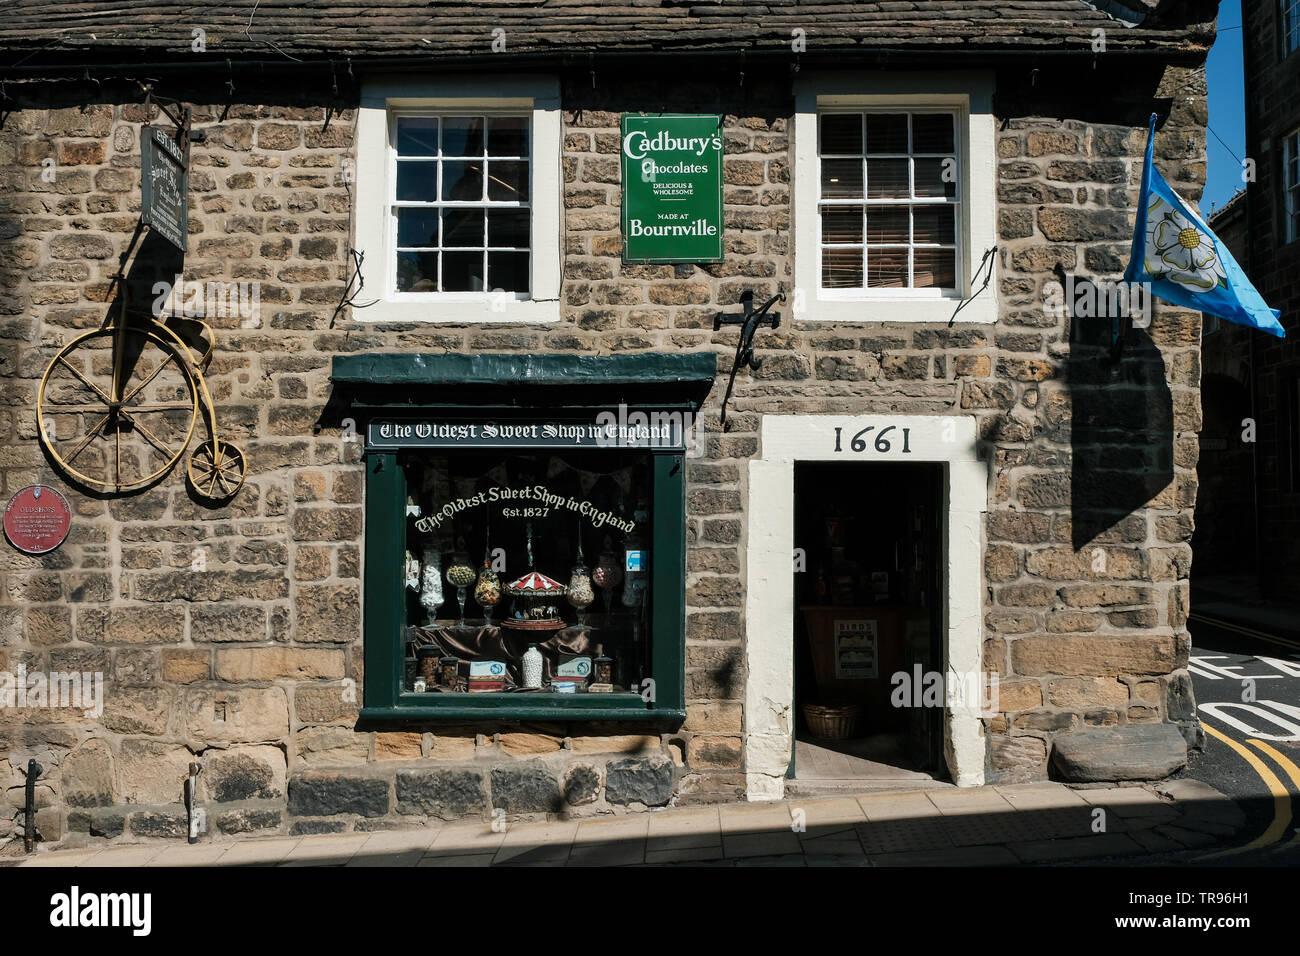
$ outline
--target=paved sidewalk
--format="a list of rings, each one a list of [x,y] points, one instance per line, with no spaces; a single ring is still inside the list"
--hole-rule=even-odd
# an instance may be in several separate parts
[[[1199,780],[1178,780],[1150,787],[1075,790],[1054,783],[887,793],[758,804],[732,804],[543,823],[512,823],[501,833],[482,823],[436,825],[417,829],[189,844],[162,843],[41,852],[21,861],[23,866],[119,867],[272,865],[305,866],[692,865],[1018,865],[1143,855],[1225,844],[1245,823],[1243,814],[1232,801]]]

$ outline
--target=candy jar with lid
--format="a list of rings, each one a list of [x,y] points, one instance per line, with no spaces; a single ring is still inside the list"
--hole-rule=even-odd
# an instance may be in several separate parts
[[[467,588],[475,582],[476,574],[467,553],[463,551],[453,552],[446,571],[446,578],[449,583],[457,588],[457,597],[459,605],[459,626],[465,626],[465,604]]]
[[[474,599],[484,611],[485,624],[491,626],[493,612],[501,597],[501,584],[499,575],[492,569],[491,564],[490,551],[484,557],[482,568],[479,572],[474,592]]]
[[[591,574],[585,563],[579,529],[579,539],[577,561],[572,569],[566,597],[570,605],[574,607],[577,613],[577,622],[579,626],[584,626],[584,614],[587,607],[593,602],[595,598]]]

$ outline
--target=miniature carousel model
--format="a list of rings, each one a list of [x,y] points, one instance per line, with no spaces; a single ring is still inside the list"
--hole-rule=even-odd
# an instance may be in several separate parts
[[[566,626],[560,615],[559,603],[568,591],[567,587],[534,569],[532,541],[533,537],[531,520],[527,525],[526,535],[527,557],[530,570],[521,577],[506,585],[505,591],[514,600],[511,615],[501,623],[503,627],[524,630],[541,631],[558,630]]]
[[[513,600],[513,609],[510,616],[501,622],[502,626],[515,629],[540,631],[557,630],[566,626],[559,613],[559,601],[567,592],[566,586],[535,570],[531,571],[506,585],[505,591]]]

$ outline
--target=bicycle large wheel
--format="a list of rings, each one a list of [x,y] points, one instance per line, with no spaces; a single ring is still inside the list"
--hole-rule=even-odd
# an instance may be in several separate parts
[[[145,487],[162,478],[185,453],[200,413],[196,387],[187,359],[173,342],[146,326],[129,326],[124,332],[112,326],[85,333],[61,348],[43,375],[38,395],[37,412],[41,440],[58,466],[70,477],[91,488],[120,492]],[[114,391],[115,343],[121,343],[119,387]]]

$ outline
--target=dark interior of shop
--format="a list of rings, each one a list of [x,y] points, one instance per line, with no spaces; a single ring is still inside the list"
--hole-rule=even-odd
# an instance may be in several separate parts
[[[941,517],[943,468],[941,464],[798,463],[795,472],[795,691],[797,723],[794,779],[803,782],[861,781],[875,777],[894,785],[904,779],[930,780],[940,767],[942,707],[917,707],[910,686],[920,675],[942,672],[939,634],[944,578]]]

